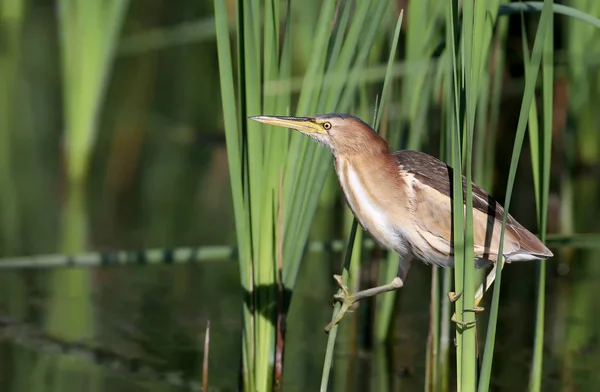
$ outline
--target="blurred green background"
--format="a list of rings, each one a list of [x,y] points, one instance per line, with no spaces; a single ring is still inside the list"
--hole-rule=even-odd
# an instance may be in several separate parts
[[[213,0],[181,1],[153,0],[2,0],[0,7],[0,253],[6,260],[26,256],[157,248],[232,246],[236,242],[221,104]],[[210,321],[209,383],[212,391],[238,391],[241,348],[241,292],[236,257],[170,264],[166,253],[165,263],[117,267],[1,268],[0,273],[0,391],[174,391],[200,388],[206,324]],[[600,67],[600,35],[593,27],[555,17],[555,82],[552,173],[548,231],[555,234],[600,233]],[[594,240],[579,246],[569,239],[551,247],[556,256],[548,261],[544,378],[543,391],[593,391],[600,381],[600,306],[600,253]],[[332,390],[423,390],[432,268],[415,262],[408,281],[398,297],[390,339],[385,347],[373,346],[369,329],[374,305],[367,301],[342,325],[349,330],[338,339]],[[331,275],[342,270],[340,252],[308,252],[303,258],[287,322],[284,391],[317,390],[327,340],[322,328],[332,315],[329,302],[335,289]],[[536,265],[516,264],[505,269],[492,382],[493,390],[525,390],[531,361],[536,299]],[[499,48],[505,58],[500,73],[502,86],[494,132],[486,136],[492,148],[491,175],[475,179],[502,202],[523,87],[520,15],[512,15]],[[380,85],[398,9],[406,9],[394,83],[426,76],[436,42],[412,36],[408,45],[410,27],[419,21],[437,28],[434,14],[411,20],[410,1],[390,1],[391,16],[382,21],[382,31],[367,62],[363,85]],[[398,130],[393,149],[405,146],[417,137],[422,150],[438,157],[441,126],[438,94],[433,83],[425,83],[417,112],[405,110],[417,92],[391,95],[386,116],[388,131]],[[325,242],[346,237],[349,218],[331,170],[308,239]],[[312,48],[310,37],[320,4],[319,0],[292,1],[292,75],[302,75]],[[535,232],[536,225],[530,156],[524,147],[510,213]],[[367,286],[375,282],[381,250],[365,250],[362,278]],[[564,2],[599,18],[600,7],[591,1]],[[225,0],[234,25],[236,1]],[[537,15],[527,15],[528,32],[534,24]],[[414,131],[405,131],[409,119]],[[489,127],[485,119],[476,126]]]

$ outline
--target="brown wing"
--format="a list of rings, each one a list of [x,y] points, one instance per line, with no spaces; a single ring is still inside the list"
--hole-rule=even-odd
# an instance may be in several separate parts
[[[436,259],[445,256],[453,256],[454,252],[452,239],[453,231],[452,217],[453,211],[452,200],[427,184],[423,179],[414,178],[411,182],[413,194],[414,208],[412,212],[416,228],[415,233],[419,236],[415,241],[415,246],[423,256],[424,261],[439,264]],[[494,262],[498,259],[496,254],[499,244],[499,235],[501,228],[500,221],[474,208],[473,212],[474,256],[481,260],[476,266],[485,266],[489,264],[486,260]],[[507,230],[503,250],[505,254],[512,254],[520,249],[518,241],[514,241],[511,233]]]
[[[435,208],[436,211],[423,211],[419,214],[426,229],[435,239],[448,238],[446,233],[451,230],[451,202],[453,193],[453,184],[452,179],[453,169],[438,159],[421,152],[405,150],[394,153],[395,158],[403,170],[413,175],[420,185],[416,190],[420,209]],[[480,258],[497,252],[499,237],[504,211],[503,207],[485,191],[477,185],[472,183],[474,218],[474,238],[476,254],[479,247]],[[539,239],[508,214],[503,251],[508,261],[523,259],[532,259],[526,255],[544,259],[553,255]],[[463,202],[466,197],[466,177],[462,175],[463,187]],[[434,221],[425,217],[442,216],[446,222]]]

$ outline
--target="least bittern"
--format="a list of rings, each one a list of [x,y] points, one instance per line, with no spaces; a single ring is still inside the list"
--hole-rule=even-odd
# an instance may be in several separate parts
[[[364,230],[370,234],[380,245],[399,254],[402,260],[398,274],[391,283],[350,294],[339,275],[334,276],[343,293],[333,299],[342,303],[338,316],[326,327],[326,331],[340,321],[344,314],[359,300],[402,287],[412,259],[417,258],[428,264],[446,267],[454,267],[452,208],[453,169],[436,158],[421,152],[406,150],[391,152],[385,140],[369,126],[358,118],[344,114],[325,114],[311,117],[254,116],[249,118],[263,123],[297,130],[330,149],[335,159],[335,170],[348,205]],[[476,269],[491,265],[495,266],[476,293],[474,311],[482,311],[478,306],[483,296],[495,278],[502,221],[504,213],[503,207],[481,188],[472,183],[473,207],[473,238]],[[508,214],[505,231],[502,262],[544,260],[553,256],[552,252],[534,235]],[[465,199],[466,179],[463,175],[463,202]],[[449,292],[450,299],[455,300],[458,296]]]

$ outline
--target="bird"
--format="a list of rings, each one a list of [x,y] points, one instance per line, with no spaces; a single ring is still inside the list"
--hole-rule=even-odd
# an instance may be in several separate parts
[[[366,123],[359,118],[349,114],[330,113],[304,117],[276,116],[250,116],[251,120],[274,126],[292,129],[306,135],[321,145],[329,149],[333,156],[335,172],[347,203],[360,225],[381,247],[396,252],[402,260],[396,277],[391,282],[351,294],[339,275],[333,275],[340,288],[340,293],[333,296],[335,301],[339,301],[342,305],[336,316],[324,330],[329,331],[357,301],[403,287],[412,260],[417,259],[427,264],[445,268],[454,267],[453,224],[452,217],[453,195],[453,168],[437,158],[423,152],[412,150],[391,151],[386,141]],[[475,268],[494,267],[475,293],[475,313],[484,310],[477,306],[494,280],[498,259],[502,264],[511,262],[545,260],[554,255],[535,235],[507,213],[502,257],[498,257],[498,252],[504,208],[483,189],[472,182],[473,232],[474,258]],[[462,174],[463,204],[466,199],[466,177]],[[462,295],[450,292],[448,296],[452,302]],[[455,314],[452,320],[464,326],[469,324],[456,320]]]

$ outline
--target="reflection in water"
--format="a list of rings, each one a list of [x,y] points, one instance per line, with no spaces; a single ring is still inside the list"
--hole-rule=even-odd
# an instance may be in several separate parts
[[[201,384],[193,379],[186,378],[178,371],[166,371],[166,362],[158,360],[153,361],[149,358],[137,358],[103,347],[96,342],[67,342],[43,334],[37,329],[24,324],[20,324],[10,318],[5,318],[0,321],[0,341],[6,344],[13,344],[35,352],[39,355],[55,355],[74,356],[79,360],[83,360],[100,367],[104,368],[108,371],[123,373],[125,377],[136,378],[142,381],[154,381],[194,391],[201,391]]]
[[[34,280],[30,271],[2,272],[0,278],[28,281],[26,309],[19,317],[10,313],[2,300],[0,304],[0,312],[2,316],[0,362],[11,363],[16,352],[27,352],[31,368],[48,357],[70,356],[86,363],[78,372],[83,374],[100,369],[102,377],[113,380],[98,390],[109,390],[108,384],[128,388],[141,384],[199,390],[202,372],[203,342],[207,320],[211,322],[211,335],[209,365],[209,384],[219,391],[238,390],[241,325],[241,299],[243,294],[239,286],[237,264],[229,262],[209,262],[201,264],[147,266],[93,269],[93,298],[96,336],[80,341],[64,341],[45,333],[43,326],[48,311],[45,287],[48,271],[36,271]],[[287,368],[284,374],[284,390],[317,390],[326,337],[322,329],[330,315],[329,298],[333,288],[327,285],[327,265],[312,263],[308,259],[298,278],[303,281],[296,288],[287,322],[286,361],[297,363]],[[312,271],[321,277],[325,284],[317,291],[306,274]],[[49,367],[46,377],[60,376],[62,370]],[[11,375],[0,376],[2,385],[10,384]]]
[[[43,324],[48,312],[45,288],[46,271],[37,271],[35,279],[31,279],[31,271],[3,272],[4,278],[28,280],[27,310],[20,317],[10,314],[0,301],[1,322],[0,327],[0,362],[12,362],[17,352],[27,352],[31,368],[50,357],[68,356],[83,364],[77,371],[84,375],[99,371],[103,378],[112,382],[103,382],[99,391],[110,390],[110,385],[127,390],[145,385],[150,389],[167,387],[176,390],[199,390],[202,373],[203,342],[207,320],[211,323],[209,370],[209,384],[217,391],[238,391],[239,374],[242,292],[238,284],[238,264],[227,262],[208,262],[201,264],[139,266],[93,269],[93,296],[96,336],[82,341],[64,341],[44,333]],[[284,391],[318,390],[327,336],[322,330],[331,317],[330,299],[334,289],[327,264],[322,257],[306,257],[298,278],[287,320],[287,336],[284,361],[287,365],[284,372]],[[337,342],[336,363],[348,362],[355,370],[347,380],[332,383],[333,390],[363,391],[374,385],[386,385],[403,372],[390,371],[387,360],[392,350],[387,349],[388,355],[375,360],[363,333],[355,337],[342,338]],[[353,315],[342,323],[341,330],[354,329],[352,321],[362,325],[372,310],[372,305],[366,300]],[[64,370],[48,367],[46,377],[59,376]],[[416,268],[415,278],[428,270]],[[5,374],[0,381],[4,385],[11,377]],[[73,383],[73,391],[78,390]]]
[[[94,283],[93,298],[96,336],[82,341],[63,341],[44,332],[43,322],[47,314],[47,297],[44,291],[46,272],[37,271],[33,279],[30,271],[0,273],[0,281],[27,282],[27,298],[21,298],[26,305],[19,314],[10,312],[6,296],[0,299],[0,363],[12,363],[24,357],[30,369],[35,369],[36,365],[60,356],[74,358],[77,364],[76,373],[85,378],[100,372],[103,382],[97,391],[127,390],[200,390],[204,337],[207,320],[211,323],[209,370],[209,384],[214,391],[238,391],[239,374],[242,291],[239,287],[237,264],[228,262],[208,262],[199,264],[93,269]],[[332,378],[332,391],[415,391],[424,389],[425,345],[429,322],[428,298],[421,295],[421,288],[429,286],[431,273],[428,267],[417,264],[398,300],[391,340],[384,346],[371,347],[368,327],[374,304],[366,300],[353,315],[341,323]],[[287,336],[285,354],[284,391],[318,390],[326,341],[323,329],[331,317],[330,298],[335,289],[330,278],[329,267],[322,259],[307,257],[301,269],[287,321]],[[531,352],[527,344],[515,344],[519,337],[503,328],[495,355],[501,371],[504,358],[510,358],[510,368],[522,368],[525,378]],[[522,301],[517,299],[503,302],[499,322],[501,326],[514,325],[514,320],[524,313]],[[499,390],[509,389],[514,381],[497,377],[492,383]],[[45,370],[44,377],[60,377],[66,371],[49,365]],[[0,371],[0,385],[12,385],[16,375]],[[546,375],[545,384],[551,391],[557,384],[557,372]],[[589,345],[583,355],[592,358],[598,353],[598,345]],[[74,383],[66,392],[82,390]],[[9,387],[2,390],[9,392],[21,391]],[[485,315],[479,318],[485,329]],[[508,276],[519,271],[506,270]],[[454,352],[452,346],[450,356],[453,362]]]

